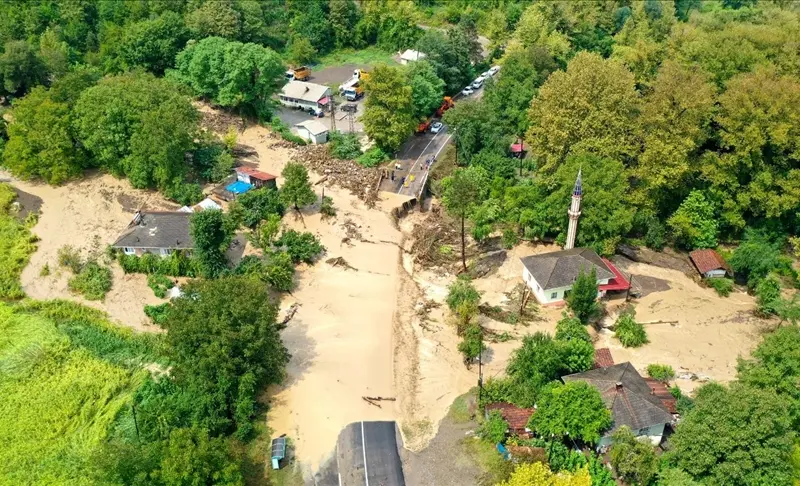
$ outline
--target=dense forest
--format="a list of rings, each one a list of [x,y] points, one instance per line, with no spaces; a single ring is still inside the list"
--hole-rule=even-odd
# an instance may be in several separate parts
[[[800,255],[800,52],[800,5],[789,0],[600,0],[596,1],[472,0],[11,0],[0,3],[0,165],[15,176],[59,185],[99,169],[188,205],[202,198],[202,184],[221,180],[235,165],[230,143],[203,129],[194,99],[285,131],[273,114],[286,66],[325,64],[330,57],[379,59],[366,82],[364,130],[377,147],[363,154],[354,135],[332,136],[331,155],[372,166],[390,158],[447,96],[454,96],[490,66],[500,66],[499,74],[487,79],[482,97],[459,100],[443,117],[453,141],[433,170],[433,192],[479,243],[496,234],[510,248],[522,239],[564,241],[570,195],[578,172],[582,173],[584,194],[577,244],[610,256],[623,242],[653,248],[718,248],[758,300],[758,312],[796,324],[800,317],[799,280],[793,261]],[[276,309],[267,290],[290,291],[296,263],[311,260],[323,250],[312,236],[288,231],[277,237],[284,208],[316,201],[303,166],[292,166],[294,187],[252,193],[228,214],[195,217],[200,242],[194,269],[175,259],[119,259],[125,271],[148,273],[147,265],[176,266],[158,274],[207,277],[184,288],[192,296],[156,310],[165,335],[146,337],[119,332],[99,314],[64,302],[0,304],[0,332],[13,338],[0,342],[0,385],[1,437],[10,445],[0,455],[12,481],[63,484],[241,484],[258,476],[264,457],[251,457],[260,389],[281,381],[289,357],[277,334]],[[798,328],[789,326],[767,337],[749,360],[741,360],[733,386],[706,385],[692,401],[684,397],[685,417],[662,460],[633,452],[628,483],[671,486],[705,484],[775,485],[799,481]],[[559,375],[591,366],[590,344],[557,336],[527,338],[513,359],[508,379],[488,384],[488,392],[528,407],[539,398],[566,408],[574,390],[551,385]],[[8,263],[0,281],[2,299],[22,298],[18,277],[35,243],[30,226],[9,215],[14,193],[4,185],[0,194],[0,233],[0,261]],[[233,270],[221,255],[238,226],[254,227],[253,240],[270,258],[249,257]],[[68,415],[67,428],[85,430],[36,450],[51,438],[36,435],[38,420],[56,424]],[[426,59],[403,67],[388,61],[394,53],[411,48],[426,53]],[[608,471],[595,460],[588,465],[593,485],[612,484]],[[83,407],[96,401],[102,421],[81,422]],[[526,157],[512,157],[513,143],[522,143]],[[582,463],[559,441],[558,453]],[[549,430],[548,415],[542,414],[536,430]],[[63,389],[77,379],[83,388]],[[108,378],[103,388],[91,379]]]

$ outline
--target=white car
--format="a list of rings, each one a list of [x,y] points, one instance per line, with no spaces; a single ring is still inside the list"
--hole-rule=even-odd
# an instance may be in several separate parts
[[[500,66],[493,66],[488,71],[491,76],[493,76],[499,72],[500,68]]]
[[[480,78],[483,78],[484,80],[492,75],[493,74],[489,71],[486,71],[480,75]]]
[[[467,86],[462,90],[461,94],[465,96],[468,96],[474,93],[472,86]]]
[[[476,79],[475,79],[471,85],[471,87],[475,90],[480,89],[482,86],[484,81],[482,77],[481,79],[480,77]]]
[[[435,122],[431,125],[430,129],[431,133],[439,133],[442,129],[445,126],[440,122]]]

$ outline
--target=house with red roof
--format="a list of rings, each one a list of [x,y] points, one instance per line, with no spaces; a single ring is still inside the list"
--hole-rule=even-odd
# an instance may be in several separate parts
[[[721,256],[714,249],[700,249],[689,252],[689,257],[702,276],[706,278],[718,278],[727,276],[732,274],[731,269]]]
[[[522,408],[507,402],[497,402],[486,405],[485,412],[487,415],[492,411],[498,411],[503,418],[508,424],[508,433],[519,436],[525,438],[531,437],[532,431],[526,427],[528,422],[535,411],[535,408]]]

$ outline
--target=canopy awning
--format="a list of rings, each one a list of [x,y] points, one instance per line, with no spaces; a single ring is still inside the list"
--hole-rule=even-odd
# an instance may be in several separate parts
[[[327,96],[322,98],[317,102],[321,105],[327,105],[329,102],[329,96],[328,98]]]
[[[610,279],[608,284],[603,285],[599,285],[598,289],[601,291],[613,291],[626,290],[630,287],[630,283],[616,267],[606,258],[601,258],[611,272],[614,274],[614,278]]]

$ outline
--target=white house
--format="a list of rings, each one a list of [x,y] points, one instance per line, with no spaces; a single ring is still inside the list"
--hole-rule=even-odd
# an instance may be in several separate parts
[[[412,49],[408,49],[402,53],[401,52],[400,58],[400,62],[402,65],[406,65],[410,62],[418,61],[426,58],[427,56],[426,54]]]
[[[313,83],[298,81],[289,81],[283,88],[278,97],[281,104],[285,106],[302,108],[307,110],[314,109],[323,109],[329,103],[331,92],[329,87]]]
[[[319,144],[327,142],[329,130],[325,125],[317,120],[310,120],[304,121],[295,125],[298,136],[314,144]]]
[[[523,265],[523,279],[536,297],[539,302],[543,304],[557,303],[563,301],[568,294],[580,272],[589,273],[594,268],[596,272],[598,288],[602,296],[607,290],[617,290],[608,287],[618,283],[615,278],[615,274],[609,267],[610,263],[603,259],[595,252],[588,248],[575,248],[571,249],[529,256],[520,259]]]

